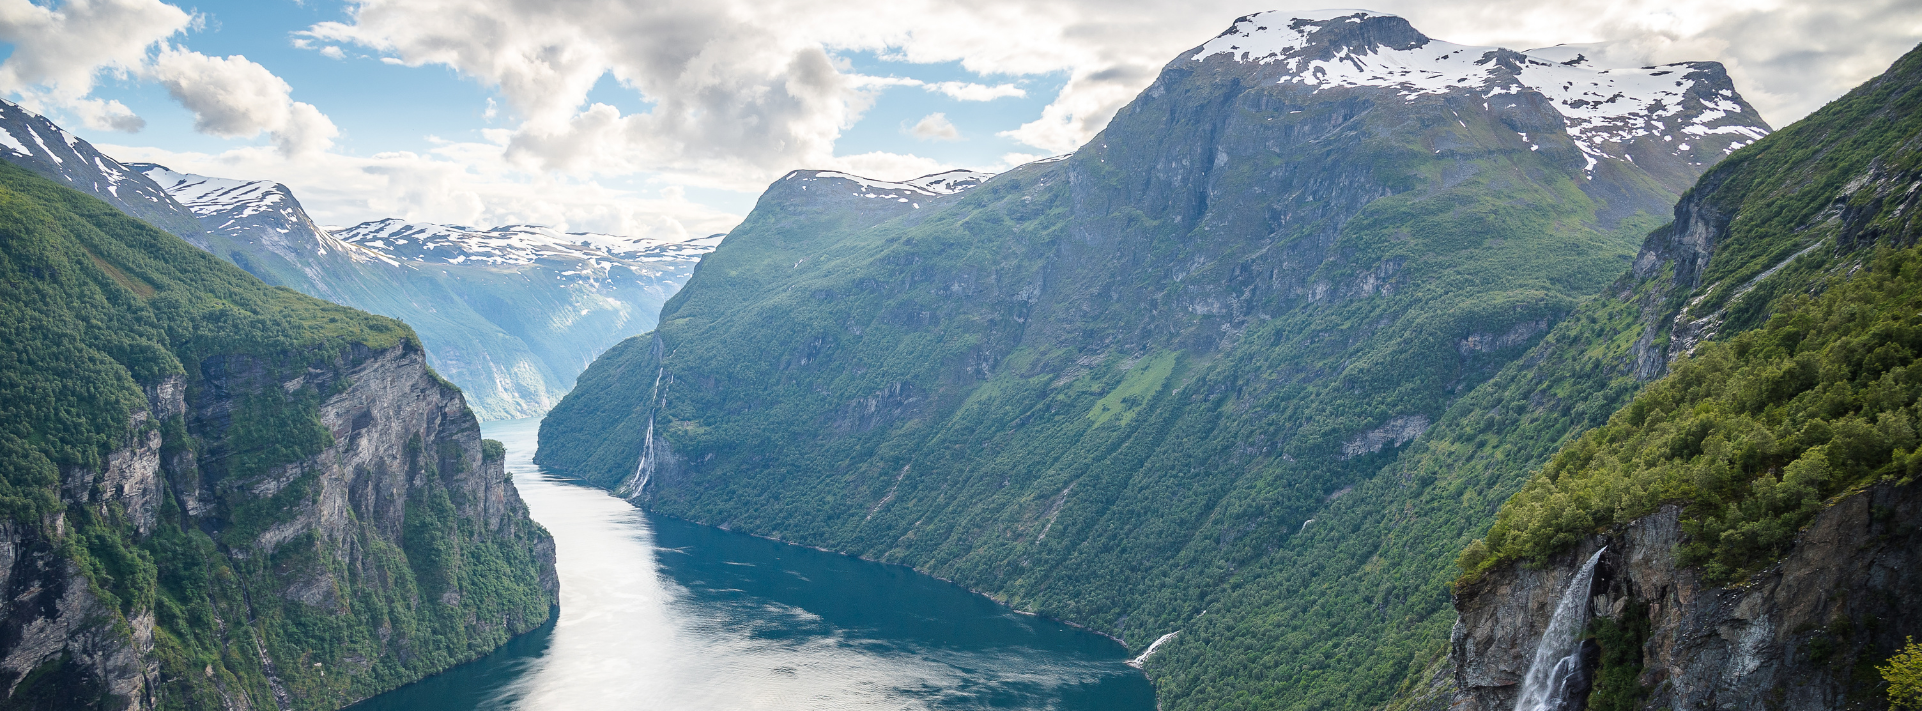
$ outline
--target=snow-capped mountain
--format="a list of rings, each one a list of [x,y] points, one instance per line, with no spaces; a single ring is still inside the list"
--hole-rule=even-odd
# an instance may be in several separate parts
[[[956,169],[898,182],[882,181],[835,171],[797,171],[788,175],[786,179],[806,182],[823,181],[844,181],[853,185],[840,185],[833,189],[847,189],[852,196],[913,204],[918,200],[956,194],[978,186],[995,175],[991,173]]]
[[[1406,101],[1444,94],[1474,95],[1485,102],[1523,94],[1539,95],[1563,121],[1567,133],[1591,173],[1602,160],[1643,161],[1653,157],[1678,158],[1691,166],[1705,166],[1769,132],[1761,118],[1735,91],[1721,65],[1714,62],[1692,62],[1644,67],[1605,67],[1589,56],[1595,47],[1569,45],[1525,51],[1456,44],[1428,38],[1399,17],[1356,10],[1327,10],[1315,12],[1277,11],[1239,17],[1229,29],[1184,57],[1191,62],[1226,61],[1262,66],[1271,82],[1309,87],[1315,94],[1367,87],[1389,89]],[[1540,150],[1539,141],[1519,131],[1532,150]]]
[[[720,242],[720,235],[681,240],[637,239],[594,233],[567,233],[544,226],[518,225],[487,229],[383,219],[343,228],[317,226],[288,187],[273,181],[247,181],[183,173],[153,163],[130,166],[198,219],[215,251],[264,279],[334,301],[403,319],[419,331],[436,368],[467,391],[474,407],[486,417],[525,416],[543,411],[599,351],[621,338],[651,328],[659,306],[683,285],[700,259]]]
[[[461,264],[519,265],[558,260],[580,260],[602,267],[618,263],[665,261],[696,261],[717,244],[721,235],[675,240],[634,238],[589,232],[566,232],[540,225],[511,225],[485,229],[430,223],[416,223],[390,218],[342,228],[333,226],[327,230],[340,240],[402,259],[428,263]]]
[[[0,98],[0,158],[68,186],[96,196],[128,214],[146,221],[203,247],[197,220],[162,188],[129,167],[99,152],[88,143],[43,117],[9,101]]]
[[[43,117],[0,99],[0,159],[90,195],[225,259],[263,280],[327,300],[404,320],[419,333],[434,369],[462,388],[470,405],[484,418],[527,416],[544,411],[570,387],[575,375],[604,349],[622,338],[651,329],[661,304],[679,290],[701,258],[718,243],[720,235],[680,240],[639,240],[600,234],[572,234],[533,225],[482,230],[381,220],[341,230],[342,240],[314,222],[290,188],[270,180],[237,180],[184,173],[155,164],[123,164]],[[932,192],[955,180],[919,187]]]

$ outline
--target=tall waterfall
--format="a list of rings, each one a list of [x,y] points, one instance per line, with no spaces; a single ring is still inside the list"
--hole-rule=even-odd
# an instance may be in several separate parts
[[[1583,671],[1581,632],[1589,617],[1589,603],[1594,570],[1605,547],[1595,553],[1572,579],[1559,602],[1538,646],[1532,663],[1524,678],[1514,711],[1558,711],[1569,708],[1568,687]]]
[[[654,442],[654,415],[650,414],[639,461],[635,470],[614,489],[614,495],[624,498],[633,498],[642,494],[650,479],[656,462]],[[661,390],[661,383],[664,372],[664,368],[657,370],[657,376],[650,399],[650,407],[657,411],[664,400],[664,395]]]

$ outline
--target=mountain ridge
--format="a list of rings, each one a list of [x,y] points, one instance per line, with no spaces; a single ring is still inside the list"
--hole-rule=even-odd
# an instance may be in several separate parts
[[[1182,53],[1093,140],[1068,158],[1022,166],[930,206],[805,189],[799,172],[774,182],[750,214],[665,307],[655,333],[611,347],[542,423],[539,463],[617,491],[652,511],[910,566],[981,591],[1017,608],[1086,625],[1138,650],[1179,631],[1143,663],[1168,708],[1360,708],[1382,704],[1439,658],[1447,582],[1369,563],[1327,570],[1322,543],[1354,526],[1335,513],[1366,501],[1369,520],[1391,520],[1413,498],[1361,496],[1394,480],[1393,466],[1471,392],[1522,356],[1622,272],[1706,161],[1746,135],[1713,132],[1698,161],[1661,136],[1625,135],[1593,157],[1578,147],[1555,103],[1532,89],[1496,93],[1478,83],[1437,92],[1281,80],[1285,62],[1241,62],[1200,46]],[[1405,20],[1369,15],[1347,25],[1414,43]],[[1283,595],[1304,580],[1350,580],[1335,596]],[[1724,75],[1702,68],[1691,92],[1733,91]],[[1712,119],[1768,130],[1737,95],[1738,112]],[[1217,624],[1239,619],[1267,626],[1279,639]],[[1482,520],[1487,510],[1455,508],[1450,525]],[[1701,103],[1666,118],[1686,122],[1714,110]],[[1419,604],[1406,618],[1381,613],[1405,599]],[[1388,531],[1350,543],[1362,548],[1394,539]]]
[[[435,369],[464,389],[471,406],[487,420],[542,413],[572,385],[573,376],[610,343],[650,327],[661,303],[683,283],[712,238],[609,252],[568,248],[558,236],[523,230],[545,244],[536,260],[512,264],[418,262],[405,254],[339,240],[307,215],[294,193],[279,183],[190,176],[150,164],[124,165],[41,117],[8,102],[0,102],[0,157],[92,195],[239,266],[267,282],[373,312],[403,318],[420,333]],[[164,179],[166,188],[142,170]]]

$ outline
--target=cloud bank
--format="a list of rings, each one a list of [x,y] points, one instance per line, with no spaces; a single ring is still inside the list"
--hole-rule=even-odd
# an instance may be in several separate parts
[[[15,46],[0,68],[0,87],[29,103],[63,108],[96,129],[137,130],[145,123],[119,103],[91,96],[100,76],[124,76],[156,82],[193,114],[197,131],[227,137],[271,136],[273,147],[178,157],[247,177],[329,176],[299,190],[336,215],[362,210],[441,221],[542,220],[607,231],[711,224],[717,218],[657,190],[661,184],[753,192],[791,168],[830,168],[896,180],[955,166],[913,154],[916,140],[973,141],[940,112],[907,127],[902,151],[837,155],[837,143],[883,92],[913,89],[971,103],[1026,97],[1029,78],[1066,79],[1044,108],[1001,136],[1031,148],[1005,154],[993,168],[1074,149],[1089,140],[1175,56],[1219,33],[1237,16],[1264,9],[1317,9],[1321,2],[1113,0],[838,1],[816,0],[348,0],[345,18],[297,30],[293,44],[345,62],[367,54],[392,65],[445,67],[496,92],[482,141],[437,144],[426,151],[357,157],[330,152],[339,131],[320,108],[295,100],[296,89],[245,56],[206,56],[188,49],[199,18],[163,0],[0,0],[0,39]],[[1642,64],[1709,59],[1722,61],[1745,96],[1775,125],[1785,125],[1878,72],[1922,38],[1922,3],[1906,0],[1569,0],[1376,0],[1369,9],[1403,15],[1432,38],[1524,49],[1562,43],[1604,43],[1612,61]],[[970,82],[861,75],[845,58],[856,51],[911,64],[955,63],[975,76]],[[630,111],[588,99],[608,79],[640,101]],[[602,187],[608,181],[655,185],[641,193]]]

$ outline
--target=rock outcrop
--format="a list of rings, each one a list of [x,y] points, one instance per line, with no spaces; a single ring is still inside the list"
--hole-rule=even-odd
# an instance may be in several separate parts
[[[1454,708],[1463,711],[1508,711],[1545,625],[1574,572],[1599,548],[1607,546],[1595,575],[1591,608],[1599,617],[1618,618],[1646,609],[1651,630],[1642,649],[1644,664],[1639,680],[1647,695],[1641,708],[1704,709],[1846,709],[1874,701],[1880,679],[1872,669],[1908,636],[1922,632],[1912,611],[1922,608],[1922,495],[1922,486],[1882,484],[1838,501],[1819,514],[1780,563],[1733,587],[1703,585],[1698,570],[1677,565],[1674,552],[1682,537],[1679,507],[1671,506],[1619,530],[1591,538],[1538,569],[1521,562],[1500,568],[1459,592],[1456,603],[1461,615],[1451,643],[1458,691]]]
[[[173,375],[146,389],[150,401],[130,421],[131,444],[108,455],[102,471],[70,466],[62,475],[62,500],[104,519],[123,515],[140,537],[151,535],[158,523],[214,532],[225,560],[214,563],[237,574],[238,603],[229,619],[215,603],[216,623],[219,646],[258,659],[266,694],[243,673],[224,681],[211,665],[205,671],[227,708],[333,708],[380,689],[351,679],[386,662],[424,672],[407,658],[430,650],[392,628],[358,631],[382,639],[370,655],[342,655],[346,674],[330,684],[318,659],[335,657],[336,650],[302,649],[285,625],[291,605],[324,615],[366,615],[355,607],[398,599],[398,608],[446,606],[465,618],[458,630],[412,629],[416,637],[457,632],[469,639],[448,661],[456,662],[544,622],[558,591],[552,539],[533,521],[499,460],[484,457],[478,422],[457,390],[432,374],[417,342],[406,340],[388,349],[353,347],[289,369],[300,358],[235,355],[204,360],[193,383]],[[155,652],[153,609],[126,611],[124,601],[109,600],[62,548],[67,529],[63,514],[41,526],[10,522],[0,527],[0,682],[11,697],[28,677],[45,678],[63,687],[55,707],[101,698],[108,708],[154,709],[169,681]],[[314,412],[330,443],[314,455],[249,476],[233,475],[234,428],[247,425],[241,402],[275,393],[325,393]],[[542,600],[517,606],[482,599],[463,606],[462,578],[437,588],[429,580],[460,566],[465,547],[522,549]],[[418,518],[434,499],[449,502],[457,533],[435,544],[448,547],[437,561],[394,559],[391,553],[421,550]],[[162,437],[167,421],[181,426],[198,447]],[[385,608],[376,616],[427,611]]]

